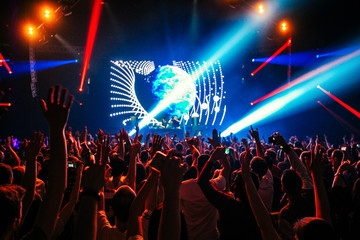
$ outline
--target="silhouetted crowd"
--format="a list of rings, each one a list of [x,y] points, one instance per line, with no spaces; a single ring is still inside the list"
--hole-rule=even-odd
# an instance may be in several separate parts
[[[167,240],[172,239],[208,240],[225,239],[359,239],[358,228],[360,224],[360,173],[359,144],[353,136],[349,139],[344,136],[341,146],[331,145],[326,136],[300,141],[295,135],[288,140],[276,132],[267,141],[260,139],[258,130],[251,127],[246,138],[237,138],[234,134],[222,139],[214,129],[212,137],[206,139],[200,135],[192,136],[188,133],[183,139],[167,134],[161,136],[155,133],[139,134],[139,128],[132,138],[124,128],[117,133],[106,133],[101,130],[93,137],[86,129],[74,132],[66,126],[73,99],[72,95],[68,96],[68,91],[59,85],[49,89],[47,100],[41,100],[42,112],[49,125],[49,136],[45,136],[40,132],[34,132],[29,140],[16,141],[11,135],[0,144],[0,239],[96,239],[100,240],[125,239]]]

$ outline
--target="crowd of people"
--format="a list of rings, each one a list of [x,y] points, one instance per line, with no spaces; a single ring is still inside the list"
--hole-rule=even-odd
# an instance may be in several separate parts
[[[353,137],[339,146],[331,145],[325,137],[323,142],[320,137],[301,142],[294,136],[288,141],[277,131],[269,138],[269,144],[260,139],[258,129],[249,128],[249,136],[240,139],[233,135],[227,138],[221,138],[215,129],[211,138],[186,135],[184,139],[169,135],[161,136],[155,133],[143,135],[137,132],[133,138],[123,129],[113,135],[99,130],[95,140],[87,131],[86,127],[80,132],[73,133],[67,122],[73,98],[67,90],[58,85],[49,89],[47,100],[41,102],[42,112],[49,125],[50,133],[48,137],[39,132],[34,132],[30,140],[24,140],[17,144],[10,136],[0,147],[0,239],[96,239],[101,240],[120,239],[187,239],[191,240],[242,239],[262,239],[266,240],[287,239],[359,239],[357,228],[360,224],[360,172],[359,145]]]

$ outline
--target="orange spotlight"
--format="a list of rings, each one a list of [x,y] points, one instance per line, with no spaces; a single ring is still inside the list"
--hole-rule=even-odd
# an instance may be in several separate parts
[[[29,27],[28,30],[28,34],[33,35],[34,33],[34,28],[33,27]]]
[[[258,12],[261,14],[265,13],[264,12],[264,5],[263,4],[259,4],[258,7]]]
[[[288,25],[286,21],[282,21],[280,25],[281,32],[282,31],[284,32],[288,31]]]
[[[50,18],[50,10],[47,9],[43,12],[45,12],[44,17],[48,19]]]

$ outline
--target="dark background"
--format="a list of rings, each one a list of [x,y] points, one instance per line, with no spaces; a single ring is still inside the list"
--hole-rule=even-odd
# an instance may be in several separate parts
[[[74,94],[76,99],[71,110],[68,126],[72,126],[76,130],[81,130],[85,124],[91,133],[100,128],[114,132],[121,125],[121,118],[110,118],[109,87],[109,61],[118,59],[131,60],[153,60],[158,64],[167,64],[174,60],[202,61],[206,44],[217,39],[226,27],[238,21],[256,6],[257,1],[197,0],[196,11],[197,27],[195,31],[191,31],[191,25],[194,18],[194,2],[189,0],[173,0],[169,1],[141,0],[130,1],[106,0],[104,4],[90,64],[86,78],[91,80],[90,86],[86,84],[83,94],[78,92],[81,76],[83,52],[79,51],[76,57],[80,62],[38,72],[39,96],[45,98],[49,87],[59,83],[70,90]],[[260,64],[250,62],[253,57],[268,57],[284,44],[288,36],[279,34],[277,22],[285,18],[291,23],[292,53],[308,51],[315,53],[343,48],[345,44],[359,37],[360,30],[357,1],[328,1],[323,0],[301,1],[290,0],[288,1],[263,1],[268,4],[280,3],[280,13],[273,19],[252,32],[254,41],[247,47],[245,51],[233,56],[231,61],[221,62],[225,76],[226,104],[228,108],[224,123],[219,129],[224,130],[232,123],[242,118],[251,108],[249,103],[266,94],[287,82],[287,66],[268,65],[252,78],[249,74]],[[0,137],[12,134],[21,138],[29,136],[33,130],[47,131],[47,126],[39,108],[39,98],[32,99],[31,94],[29,73],[8,75],[5,67],[0,67],[0,89],[6,93],[3,102],[11,102],[12,105],[0,121]],[[17,63],[29,61],[28,41],[23,33],[23,25],[29,20],[37,18],[36,7],[44,1],[22,1],[11,0],[1,3],[0,28],[0,51],[5,58],[10,58],[10,67],[14,69]],[[300,113],[257,126],[266,139],[272,132],[278,131],[286,136],[297,135],[302,138],[327,133],[330,141],[335,142],[353,131],[342,125],[315,101],[307,110]],[[59,20],[52,31],[73,46],[85,48],[92,4],[91,0],[80,0],[72,9],[72,14]],[[360,110],[359,84],[355,84],[351,90],[332,93],[355,109]],[[44,60],[66,60],[75,58],[73,54],[68,52],[49,52],[40,47],[35,52],[37,61]],[[327,106],[359,130],[360,120],[355,116],[333,101],[328,101]],[[307,71],[305,67],[293,67],[292,72],[293,76]],[[62,46],[56,38],[52,38],[45,46]],[[359,80],[359,70],[352,75]],[[241,138],[246,133],[242,131]]]

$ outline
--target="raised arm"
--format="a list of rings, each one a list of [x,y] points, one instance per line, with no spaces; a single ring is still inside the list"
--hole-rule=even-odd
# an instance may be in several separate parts
[[[311,161],[312,162],[308,163],[311,174],[314,184],[315,205],[316,209],[316,217],[321,218],[327,222],[331,224],[330,206],[327,195],[325,185],[324,185],[322,173],[324,168],[324,153],[323,148],[319,145],[312,147],[311,154]]]
[[[97,148],[97,152],[95,164],[91,165],[84,173],[83,180],[83,190],[80,202],[80,206],[78,220],[73,239],[79,239],[96,240],[97,221],[98,201],[100,198],[100,194],[105,184],[105,174],[106,164],[110,150],[109,144],[110,142],[110,137],[108,136],[105,140],[101,140],[98,144]]]
[[[36,170],[36,158],[39,153],[40,150],[44,140],[43,135],[41,132],[34,132],[32,136],[32,138],[26,147],[25,151],[26,167],[25,173],[22,185],[26,191],[23,201],[22,215],[24,219],[30,207],[34,197],[35,193]]]
[[[21,162],[19,157],[15,151],[14,152],[13,145],[13,136],[8,136],[10,137],[7,137],[6,147],[12,157],[13,158],[15,159],[17,163],[16,165],[19,166]]]
[[[127,239],[132,236],[141,235],[142,235],[142,232],[140,218],[144,208],[146,200],[149,197],[152,190],[157,184],[159,173],[159,172],[151,170],[151,172],[146,182],[142,188],[140,190],[138,194],[132,203],[129,212],[129,216],[127,232]]]
[[[42,111],[50,126],[50,144],[51,148],[50,153],[50,158],[48,168],[49,175],[48,176],[48,186],[45,198],[39,209],[34,225],[34,227],[39,228],[44,232],[48,239],[50,238],[54,229],[62,201],[64,192],[66,188],[67,153],[64,130],[67,122],[70,109],[73,99],[73,95],[69,95],[67,104],[65,105],[65,101],[68,90],[66,89],[62,89],[58,84],[55,88],[51,87],[48,93],[47,104],[43,99],[41,102]]]
[[[284,137],[277,133],[274,133],[273,137],[275,138],[275,144],[282,146],[284,151],[288,156],[292,167],[301,178],[303,183],[302,189],[313,189],[313,185],[312,180],[304,164],[299,158],[293,149],[289,146],[284,138]]]
[[[251,125],[251,130],[249,130],[250,135],[255,139],[256,145],[256,152],[258,157],[264,158],[264,152],[260,139],[258,129],[254,130],[252,126]]]
[[[217,160],[221,160],[222,161],[226,160],[225,149],[226,148],[221,147],[217,147],[215,151],[212,154],[205,166],[204,166],[198,179],[198,183],[202,191],[207,199],[214,207],[219,208],[223,206],[224,202],[228,200],[230,196],[226,194],[215,189],[215,188],[210,182],[211,176],[212,178],[211,171],[213,168],[214,164]]]
[[[76,170],[76,179],[72,190],[70,194],[69,201],[62,209],[60,212],[59,217],[60,218],[66,223],[68,221],[72,214],[76,204],[78,201],[81,183],[82,174],[83,168],[83,163],[81,162],[79,162],[79,164]]]
[[[131,145],[130,152],[130,156],[128,172],[126,177],[128,180],[128,186],[132,188],[135,192],[136,190],[136,159],[141,147],[141,144],[139,143],[134,143]]]
[[[213,129],[212,136],[212,138],[207,137],[209,138],[207,138],[209,144],[210,144],[214,147],[212,148],[220,147],[221,145],[221,139],[218,134],[218,131],[215,129]]]
[[[163,209],[161,215],[159,227],[159,240],[166,240],[170,239],[175,240],[180,240],[180,201],[179,192],[182,179],[186,169],[185,165],[180,165],[180,159],[176,157],[173,157],[173,153],[171,149],[165,159],[165,160],[161,169],[161,175],[160,179],[164,189],[164,196]]]
[[[250,149],[248,148],[245,154],[241,159],[242,167],[242,172],[241,172],[245,185],[246,190],[251,208],[259,228],[262,236],[264,240],[275,240],[280,238],[274,227],[272,222],[271,217],[265,205],[261,199],[252,180],[250,172],[250,159],[251,161]]]

